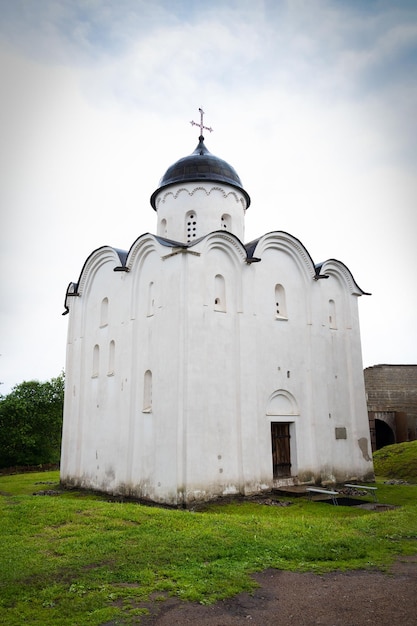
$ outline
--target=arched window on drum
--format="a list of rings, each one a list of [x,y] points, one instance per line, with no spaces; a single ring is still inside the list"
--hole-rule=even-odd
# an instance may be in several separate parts
[[[197,216],[195,211],[191,211],[187,213],[185,221],[185,238],[188,244],[189,243],[195,240],[197,236]]]
[[[221,218],[221,229],[230,232],[232,231],[231,225],[231,216],[228,214],[223,214]]]

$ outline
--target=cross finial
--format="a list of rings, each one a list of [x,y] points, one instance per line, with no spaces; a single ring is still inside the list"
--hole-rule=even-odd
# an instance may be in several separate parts
[[[195,126],[199,126],[200,130],[200,136],[203,136],[203,129],[207,130],[210,132],[212,132],[214,130],[210,127],[204,126],[203,120],[204,112],[202,108],[199,108],[200,116],[200,123],[194,122],[196,121],[190,121],[191,125]]]

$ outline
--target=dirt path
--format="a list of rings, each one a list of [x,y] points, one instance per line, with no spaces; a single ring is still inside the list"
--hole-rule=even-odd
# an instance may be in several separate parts
[[[373,571],[359,571],[318,575],[307,573],[295,573],[269,569],[253,576],[260,586],[252,594],[244,593],[211,606],[183,602],[170,598],[162,602],[156,602],[149,606],[151,614],[140,621],[140,626],[185,626],[191,624],[195,626],[231,626],[247,624],[254,626],[370,626],[417,626],[417,557],[404,557],[393,566],[389,574]]]

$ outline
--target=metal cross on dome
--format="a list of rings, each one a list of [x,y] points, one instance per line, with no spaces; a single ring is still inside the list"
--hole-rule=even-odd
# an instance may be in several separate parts
[[[202,108],[199,108],[200,116],[200,123],[194,122],[196,121],[190,121],[191,125],[195,126],[199,126],[200,130],[200,136],[203,136],[203,129],[207,130],[210,132],[212,132],[214,130],[210,127],[204,126],[203,120],[204,112]]]

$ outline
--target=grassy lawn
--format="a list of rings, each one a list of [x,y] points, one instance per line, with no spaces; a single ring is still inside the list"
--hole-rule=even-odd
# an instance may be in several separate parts
[[[246,502],[209,506],[202,512],[162,509],[131,503],[110,502],[97,496],[76,492],[64,492],[57,496],[32,496],[35,491],[58,488],[59,472],[43,472],[0,477],[0,624],[15,626],[101,625],[112,619],[121,624],[136,623],[150,594],[154,600],[171,594],[183,599],[209,603],[254,587],[249,574],[268,567],[290,570],[322,572],[339,569],[386,568],[398,555],[417,554],[417,485],[388,485],[377,481],[379,502],[397,505],[396,509],[379,512],[343,506],[336,507],[295,497],[291,506],[281,507]]]
[[[380,475],[390,478],[403,479],[417,483],[417,440],[415,441],[387,446],[379,450],[373,455],[374,461],[375,472]]]

